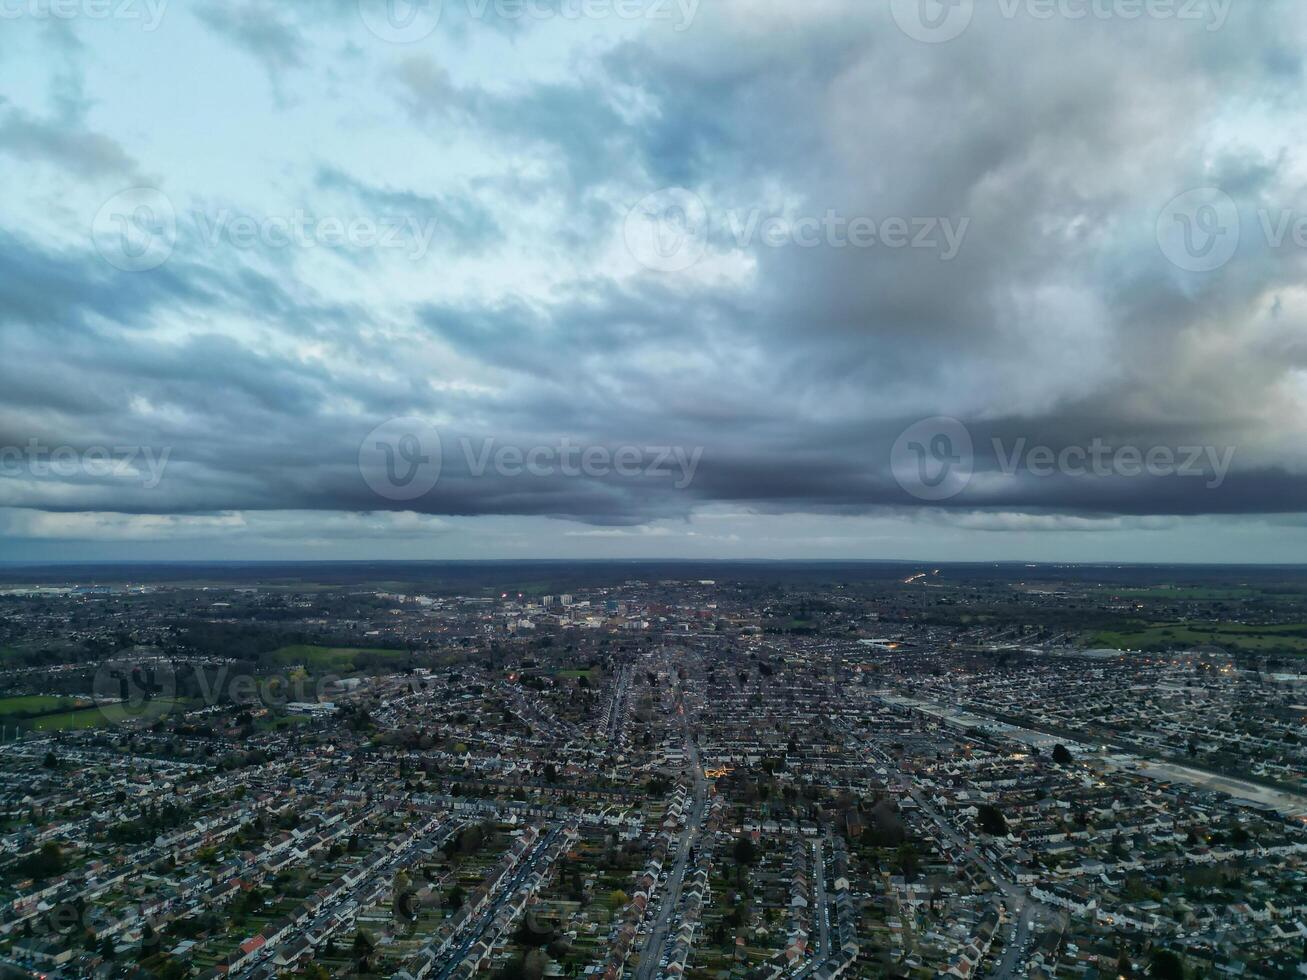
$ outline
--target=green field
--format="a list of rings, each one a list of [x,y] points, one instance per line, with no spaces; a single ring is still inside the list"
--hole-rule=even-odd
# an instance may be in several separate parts
[[[256,726],[260,731],[283,730],[295,727],[309,723],[310,719],[303,715],[285,715],[276,717],[270,716],[262,717],[256,720]]]
[[[1153,599],[1164,600],[1236,600],[1253,598],[1261,594],[1258,590],[1239,587],[1180,587],[1156,586],[1144,588],[1126,588],[1116,589],[1104,587],[1093,590],[1101,594],[1125,598]]]
[[[83,698],[35,695],[0,698],[0,718],[11,721],[36,717],[62,711],[65,712],[90,706],[92,702]]]
[[[1260,626],[1232,623],[1160,623],[1156,624],[1140,624],[1137,628],[1099,632],[1088,639],[1088,646],[1121,649],[1158,650],[1205,645],[1216,646],[1239,652],[1307,652],[1307,623]]]
[[[564,679],[577,679],[583,676],[592,681],[595,680],[600,672],[598,668],[591,668],[589,669],[571,669],[558,671],[555,676]]]
[[[378,657],[390,660],[406,659],[408,655],[406,651],[369,648],[338,648],[304,645],[293,645],[278,649],[268,656],[271,663],[283,666],[301,665],[314,670],[342,673],[347,673],[355,670],[359,660],[365,657]]]
[[[160,698],[151,702],[147,713],[143,706],[134,709],[118,704],[88,707],[77,710],[57,712],[27,719],[21,723],[24,728],[37,731],[63,731],[113,727],[139,719],[144,715],[149,721],[165,717],[185,709],[187,703],[182,699]]]

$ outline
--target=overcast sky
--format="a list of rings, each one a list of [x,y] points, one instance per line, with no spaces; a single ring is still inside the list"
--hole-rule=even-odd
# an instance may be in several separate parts
[[[1301,0],[657,0],[298,0],[0,0],[0,559],[797,557],[1131,561],[1300,561],[1307,552],[1307,173]]]

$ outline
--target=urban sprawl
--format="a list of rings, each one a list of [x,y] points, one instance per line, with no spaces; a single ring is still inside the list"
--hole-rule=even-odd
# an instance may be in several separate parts
[[[22,582],[0,585],[0,963],[9,975],[39,977],[391,977],[403,980],[497,977],[663,978],[1022,977],[1034,978],[1303,976],[1307,952],[1307,691],[1298,659],[1307,648],[1307,587],[1225,581],[1193,585],[1007,569],[989,576],[921,566],[875,576],[734,574],[728,565],[707,579],[618,567],[576,578],[503,570],[496,584],[291,579]]]

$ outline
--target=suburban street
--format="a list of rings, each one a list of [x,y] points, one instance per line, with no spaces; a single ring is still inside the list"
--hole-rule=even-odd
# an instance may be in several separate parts
[[[824,859],[821,841],[815,841],[813,845],[814,857],[814,871],[815,917],[818,930],[818,950],[814,962],[821,963],[828,959],[831,954],[830,931],[830,910],[827,900]]]
[[[342,908],[354,909],[363,904],[364,897],[377,881],[391,877],[400,870],[409,867],[420,856],[420,848],[430,837],[437,836],[440,845],[450,839],[462,825],[459,821],[447,820],[435,828],[430,834],[417,836],[370,875],[347,892],[320,908],[311,920],[298,931],[299,936],[316,931],[323,935],[330,935],[329,925]],[[265,946],[256,957],[234,975],[238,977],[245,977],[254,974],[257,969],[273,960],[281,944]]]
[[[537,842],[531,853],[521,864],[507,884],[500,888],[498,894],[467,931],[462,940],[448,951],[443,958],[444,965],[432,974],[434,980],[445,980],[455,970],[488,927],[504,904],[511,898],[534,869],[540,858],[561,833],[561,828],[555,827]]]
[[[685,827],[680,836],[676,860],[669,876],[656,921],[642,952],[639,965],[635,973],[636,980],[651,980],[656,975],[663,946],[667,939],[673,919],[677,912],[685,874],[691,850],[698,837],[707,806],[707,781],[704,776],[697,746],[686,724],[686,756],[692,770],[694,781],[694,798]]]

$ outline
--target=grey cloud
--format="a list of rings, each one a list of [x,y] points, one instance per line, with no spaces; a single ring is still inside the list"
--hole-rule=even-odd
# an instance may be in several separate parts
[[[279,102],[285,100],[281,82],[288,71],[302,67],[305,62],[307,41],[301,31],[284,17],[282,8],[254,0],[241,3],[202,3],[195,8],[195,15],[212,30],[246,50],[265,70]]]
[[[331,166],[322,166],[317,172],[315,183],[319,189],[341,193],[358,201],[372,219],[412,223],[434,228],[438,238],[465,250],[480,251],[488,245],[502,240],[503,234],[492,211],[466,192],[435,196],[370,184]]]
[[[117,141],[105,135],[83,129],[68,117],[44,119],[36,117],[15,107],[5,107],[0,99],[0,151],[20,162],[46,161],[79,178],[88,179],[119,177],[130,180],[138,176],[135,161]]]

